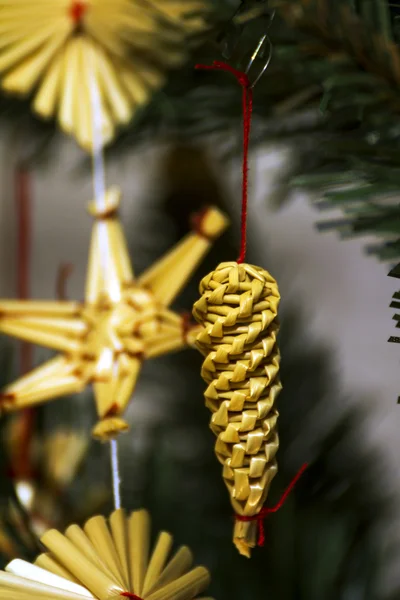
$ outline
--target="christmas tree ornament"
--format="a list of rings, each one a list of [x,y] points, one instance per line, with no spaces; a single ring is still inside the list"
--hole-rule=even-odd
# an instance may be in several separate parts
[[[101,210],[98,203],[92,202],[89,209],[95,220],[92,235],[87,275],[85,299],[83,303],[71,301],[0,301],[0,332],[53,349],[58,352],[56,356],[7,387],[0,397],[1,408],[5,411],[13,411],[61,396],[80,392],[90,383],[93,387],[99,420],[93,431],[95,437],[104,441],[112,439],[128,427],[122,416],[132,395],[144,360],[182,349],[194,340],[195,332],[186,315],[180,315],[168,309],[213,242],[227,228],[227,219],[215,208],[205,209],[194,221],[194,229],[179,244],[135,280],[118,212],[120,193],[118,188],[110,188],[104,196]]]
[[[0,64],[1,86],[6,92],[32,97],[33,110],[43,118],[55,117],[63,131],[74,136],[82,147],[91,152],[94,143],[93,126],[93,94],[98,98],[102,129],[102,140],[105,145],[113,139],[116,128],[129,122],[138,108],[146,104],[155,90],[163,86],[167,69],[180,67],[186,61],[190,38],[204,29],[206,15],[209,7],[206,0],[182,0],[174,2],[158,0],[37,0],[34,4],[29,0],[8,1],[0,0],[1,24]]]
[[[216,270],[203,279],[200,285],[201,299],[195,303],[193,315],[204,328],[197,337],[197,346],[205,357],[202,369],[202,376],[208,385],[205,395],[207,407],[212,411],[211,428],[217,438],[215,452],[223,467],[223,477],[228,489],[233,507],[237,515],[250,516],[260,512],[266,499],[271,482],[277,471],[276,455],[279,444],[279,440],[276,427],[278,415],[275,405],[276,399],[281,389],[279,374],[280,357],[277,342],[278,325],[277,312],[280,298],[276,282],[266,270],[250,265],[233,262],[220,264]],[[248,548],[256,544],[256,525],[255,521],[244,523],[237,520],[235,525],[234,540],[241,553],[248,554]]]
[[[201,373],[208,386],[205,393],[206,406],[212,411],[210,427],[216,436],[215,454],[223,467],[223,476],[236,517],[233,536],[234,543],[241,554],[250,558],[251,548],[263,543],[264,538],[262,520],[268,512],[274,512],[277,508],[263,509],[273,479],[277,472],[276,456],[279,445],[276,400],[282,386],[279,377],[280,354],[276,339],[279,330],[278,315],[280,296],[276,280],[263,268],[245,263],[246,252],[249,138],[253,103],[253,87],[247,74],[236,70],[224,63],[216,62],[211,66],[197,65],[198,69],[218,69],[233,73],[243,88],[244,139],[242,201],[242,237],[240,255],[237,261],[222,263],[200,282],[200,298],[193,306],[193,316],[203,327],[196,340],[196,345],[205,358]],[[257,540],[257,527],[260,534]]]
[[[173,540],[168,532],[160,532],[152,552],[150,552],[150,517],[146,510],[134,511],[128,518],[121,509],[112,513],[108,521],[102,516],[92,517],[82,528],[72,524],[63,534],[56,530],[47,531],[41,540],[48,552],[38,557],[34,564],[19,560],[12,561],[0,575],[0,597],[10,600],[82,600],[89,598],[104,600],[123,598],[134,600],[201,600],[199,596],[209,585],[210,579],[208,570],[203,567],[192,567],[193,559],[191,551],[185,545],[170,558]]]

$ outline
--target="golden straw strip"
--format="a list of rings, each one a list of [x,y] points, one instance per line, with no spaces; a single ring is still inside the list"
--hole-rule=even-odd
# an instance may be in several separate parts
[[[119,66],[115,66],[112,62],[102,50],[96,48],[97,69],[101,90],[107,100],[113,115],[118,123],[125,124],[130,120],[132,111],[130,102],[125,94],[119,74],[116,70]]]
[[[58,98],[61,81],[63,58],[62,51],[56,56],[55,56],[52,63],[49,67],[40,85],[33,103],[33,110],[45,118],[49,118],[54,114]]]
[[[152,588],[159,577],[164,568],[173,544],[173,538],[168,532],[161,532],[159,536],[151,557],[144,582],[142,594],[146,596]]]
[[[37,558],[34,564],[39,567],[75,583],[78,583],[78,580],[66,569],[57,562],[53,558],[50,554],[40,554]]]
[[[128,248],[121,224],[117,218],[113,218],[108,224],[108,230],[110,242],[113,248],[115,248],[115,257],[119,276],[123,283],[130,283],[133,279],[133,273]]]
[[[141,596],[145,579],[145,575],[147,570],[149,557],[150,533],[150,518],[149,513],[145,510],[140,510],[132,513],[129,520],[129,542],[131,566],[131,589],[133,589],[134,593]]]
[[[108,567],[112,573],[116,581],[124,588],[130,583],[126,581],[125,582],[122,573],[122,567],[120,563],[117,551],[114,545],[113,539],[107,525],[106,519],[102,516],[97,516],[88,520],[84,527],[84,531],[92,543],[101,559]]]
[[[210,576],[208,570],[203,567],[197,567],[185,575],[172,582],[160,590],[155,592],[147,597],[146,600],[192,600],[208,586],[210,581]]]
[[[70,339],[64,334],[49,332],[44,332],[40,330],[32,329],[24,324],[21,320],[17,321],[5,320],[0,320],[0,331],[10,336],[57,350],[68,352],[77,352],[79,349],[79,345],[74,341]]]
[[[75,91],[75,86],[80,85],[80,79],[81,75],[78,68],[79,61],[78,46],[79,43],[77,39],[72,39],[66,46],[64,56],[64,61],[62,67],[62,90],[60,98],[60,104],[58,117],[61,125],[66,132],[73,133],[75,125],[74,118],[74,104],[73,100]]]
[[[70,591],[60,589],[40,583],[35,582],[3,572],[0,572],[0,591],[5,589],[5,594],[2,594],[2,600],[8,600],[13,595],[9,595],[9,591],[19,593],[21,599],[30,600],[31,598],[47,600],[87,600],[87,596],[78,595]]]
[[[66,334],[70,337],[75,337],[82,338],[87,332],[87,326],[84,321],[78,318],[50,317],[39,317],[28,314],[26,315],[20,315],[17,322],[21,324],[25,327],[34,330],[39,330],[59,334]],[[9,323],[12,322],[10,319]]]
[[[108,247],[106,264],[101,264],[101,290],[103,295],[107,295],[110,299],[114,299],[120,297],[121,293],[121,282],[119,278],[118,259],[118,249],[115,245],[115,242],[110,235],[110,221],[106,220],[106,221],[94,224],[93,232],[99,241],[97,243],[100,250],[99,262],[102,260],[102,245],[104,245],[106,238]]]
[[[5,410],[10,411],[17,410],[24,407],[29,406],[62,396],[79,393],[85,386],[84,382],[72,377],[69,378],[64,376],[64,379],[55,377],[51,380],[47,379],[38,382],[31,386],[30,391],[24,390],[14,393],[11,386],[5,389],[1,398]]]
[[[139,376],[141,368],[142,362],[140,359],[132,359],[130,363],[132,370],[130,373],[125,374],[119,378],[118,385],[116,393],[116,397],[114,401],[118,406],[118,410],[122,413],[126,408],[131,398],[133,390],[135,386]]]
[[[25,94],[29,92],[42,76],[49,64],[54,58],[58,51],[64,43],[67,36],[69,27],[67,26],[56,32],[45,46],[37,52],[25,59],[18,67],[14,69],[3,79],[2,84],[5,89],[9,91],[20,92]]]
[[[100,558],[95,548],[84,532],[79,526],[74,524],[74,525],[69,526],[65,532],[65,535],[76,547],[81,552],[97,567],[105,571],[110,578],[112,578],[112,574]]]
[[[160,575],[158,579],[149,593],[161,589],[172,581],[177,579],[189,571],[193,563],[193,555],[190,549],[186,546],[181,546]]]
[[[100,299],[102,290],[102,282],[100,258],[100,252],[98,242],[98,237],[93,227],[91,237],[87,273],[85,296],[86,302],[89,304],[95,304]]]
[[[11,385],[7,386],[7,390],[9,390],[16,394],[36,384],[37,380],[43,378],[47,378],[55,375],[59,376],[61,372],[63,376],[68,373],[66,360],[63,356],[59,356],[51,359],[19,379]]]
[[[51,23],[34,35],[27,36],[24,41],[18,42],[13,45],[9,49],[2,52],[0,56],[0,71],[5,71],[21,60],[23,60],[30,55],[49,40],[53,34],[53,24]]]
[[[127,520],[125,512],[122,508],[113,512],[110,517],[110,525],[115,546],[117,550],[122,569],[123,574],[127,590],[130,586],[129,565],[128,543],[127,534]]]
[[[97,91],[100,106],[101,134],[101,138],[102,146],[106,145],[110,140],[114,133],[114,124],[100,94],[98,77],[95,69],[96,59],[91,45],[86,36],[81,38],[81,50],[80,54],[83,67],[82,77],[85,84],[82,88],[84,95],[82,98],[82,106],[85,107],[87,120],[90,125],[90,131],[91,133],[88,147],[93,152],[94,142],[94,127],[99,127],[94,122],[93,107],[94,95]]]
[[[211,244],[208,240],[195,234],[189,234],[161,260],[147,270],[138,280],[139,285],[150,288],[158,300],[168,307],[180,291],[192,272],[208,250]]]
[[[99,417],[101,418],[106,417],[109,413],[111,408],[113,408],[116,401],[115,395],[113,393],[113,380],[111,376],[110,376],[107,381],[94,381],[93,386],[97,411]]]
[[[72,574],[100,600],[108,600],[113,594],[117,595],[123,591],[123,588],[117,584],[101,570],[94,566],[92,562],[85,557],[69,540],[56,530],[50,530],[42,537],[41,541]]]
[[[154,358],[161,355],[172,352],[176,352],[187,345],[183,335],[183,331],[179,331],[174,334],[170,334],[169,336],[164,339],[162,339],[155,337],[154,342],[150,341],[146,344],[146,358]]]
[[[38,301],[24,301],[2,300],[0,303],[0,314],[2,318],[14,315],[24,315],[28,314],[32,316],[36,315],[55,316],[73,316],[78,314],[82,306],[77,302]]]
[[[80,585],[72,582],[32,564],[22,560],[16,559],[7,565],[6,571],[18,577],[20,577],[32,582],[56,588],[89,598],[93,598],[93,595]]]

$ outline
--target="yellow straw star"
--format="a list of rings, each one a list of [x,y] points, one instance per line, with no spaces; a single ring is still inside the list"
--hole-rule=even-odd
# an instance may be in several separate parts
[[[6,388],[0,398],[2,408],[6,411],[17,410],[61,396],[81,392],[89,383],[93,386],[99,421],[92,432],[94,436],[103,440],[111,439],[121,431],[126,430],[127,425],[121,417],[133,393],[143,360],[159,356],[183,348],[191,338],[186,318],[168,309],[215,239],[227,228],[227,220],[216,208],[211,208],[201,214],[195,229],[174,248],[138,278],[134,278],[126,242],[118,215],[120,192],[118,188],[109,188],[101,211],[93,202],[89,209],[95,219],[92,234],[84,302],[62,301],[24,301],[8,300],[0,301],[0,332],[56,350],[59,354]]]

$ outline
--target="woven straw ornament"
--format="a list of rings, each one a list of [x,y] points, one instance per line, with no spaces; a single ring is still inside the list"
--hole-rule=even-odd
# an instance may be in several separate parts
[[[94,202],[89,207],[94,219],[84,302],[63,301],[0,300],[0,332],[56,350],[59,354],[6,388],[0,396],[0,407],[7,412],[31,406],[58,397],[78,393],[91,383],[93,387],[99,420],[93,431],[95,437],[105,441],[113,438],[128,427],[122,417],[134,390],[144,360],[177,351],[194,342],[195,330],[190,326],[187,316],[177,314],[168,308],[216,239],[227,227],[228,221],[216,208],[210,208],[202,212],[195,221],[193,231],[155,264],[135,279],[118,213],[120,190],[112,187],[106,194],[104,210],[99,211]]]
[[[205,395],[206,405],[213,413],[210,426],[217,438],[215,450],[218,459],[223,466],[223,476],[235,514],[240,516],[253,517],[260,512],[267,497],[271,482],[277,471],[276,455],[279,443],[276,427],[278,413],[275,407],[275,400],[281,389],[279,374],[280,355],[276,340],[278,331],[277,313],[280,297],[276,282],[268,272],[257,266],[230,262],[220,264],[217,269],[204,278],[200,284],[201,298],[194,304],[193,315],[203,327],[197,338],[196,345],[205,357],[202,369],[202,376],[208,385]],[[257,543],[257,520],[245,522],[237,520],[234,527],[234,542],[240,553],[249,557],[250,551]]]
[[[74,136],[82,147],[91,152],[94,144],[93,127],[95,109],[99,114],[96,125],[99,129],[98,137],[104,145],[112,140],[117,126],[128,123],[138,108],[146,104],[155,90],[164,84],[166,70],[182,65],[187,57],[189,42],[192,36],[202,31],[205,25],[204,16],[208,7],[206,0],[0,0],[0,66],[1,86],[7,92],[32,97],[34,111],[43,118],[56,117],[62,130]]]
[[[190,549],[183,546],[170,558],[173,539],[169,533],[161,532],[150,555],[150,515],[144,510],[133,512],[128,518],[121,509],[112,513],[108,521],[102,516],[92,517],[82,528],[73,524],[63,534],[56,530],[50,530],[40,539],[49,552],[39,556],[34,565],[21,560],[14,560],[6,568],[6,572],[0,572],[0,597],[9,600],[85,600],[89,599],[106,600],[128,599],[135,600],[200,600],[199,595],[208,587],[210,580],[209,571],[203,567],[192,568],[193,558]]]

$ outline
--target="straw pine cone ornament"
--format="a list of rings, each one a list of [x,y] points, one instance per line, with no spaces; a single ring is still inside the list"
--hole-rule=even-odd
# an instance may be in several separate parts
[[[113,139],[116,127],[127,124],[132,118],[136,110],[147,103],[154,92],[164,84],[166,70],[181,66],[187,58],[190,39],[205,28],[204,18],[208,8],[206,0],[53,0],[0,0],[0,65],[1,87],[7,92],[32,97],[34,111],[43,118],[56,117],[60,126],[65,132],[74,136],[82,147],[91,152],[96,137],[98,143],[105,144]],[[95,121],[98,135],[92,135]]]
[[[192,568],[193,557],[189,548],[183,546],[170,558],[173,539],[169,533],[161,532],[150,555],[150,518],[145,510],[133,512],[128,518],[121,509],[112,513],[108,521],[102,516],[92,517],[83,528],[73,524],[63,534],[54,529],[49,531],[40,539],[49,552],[39,556],[34,565],[21,560],[14,560],[6,568],[6,572],[0,572],[0,597],[5,600],[85,600],[89,599],[106,600],[128,599],[135,600],[201,600],[199,596],[209,584],[210,578],[208,571],[203,567]]]
[[[276,427],[278,413],[275,407],[275,400],[281,389],[279,374],[280,355],[276,340],[278,331],[277,313],[280,297],[276,282],[268,272],[257,266],[229,262],[221,264],[200,282],[201,298],[195,303],[193,311],[194,317],[205,328],[198,334],[196,345],[205,357],[202,369],[202,376],[208,385],[205,395],[206,405],[213,413],[210,426],[217,438],[215,450],[218,459],[223,466],[223,476],[236,516],[255,517],[261,510],[268,494],[271,482],[277,471],[276,455],[279,443]],[[249,557],[251,548],[256,546],[257,538],[257,521],[236,521],[234,528],[234,542],[240,553]]]

